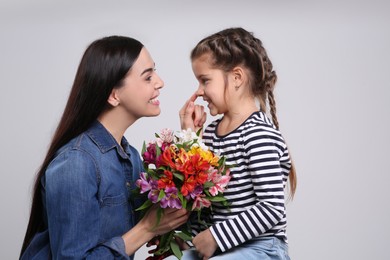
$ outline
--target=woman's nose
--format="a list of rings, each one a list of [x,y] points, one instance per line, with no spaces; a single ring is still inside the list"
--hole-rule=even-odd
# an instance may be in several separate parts
[[[161,77],[157,75],[157,81],[155,87],[155,89],[162,89],[160,88],[164,87],[164,82],[161,78]]]

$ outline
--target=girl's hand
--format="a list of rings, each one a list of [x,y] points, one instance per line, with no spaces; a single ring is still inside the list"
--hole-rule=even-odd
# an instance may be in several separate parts
[[[214,253],[217,250],[218,246],[216,242],[209,229],[206,229],[198,234],[192,241],[193,244],[198,252],[200,257],[204,260],[206,260],[210,258]]]
[[[201,105],[195,105],[194,103],[197,98],[197,96],[195,92],[190,98],[191,99],[187,100],[183,107],[180,109],[179,114],[181,126],[181,128],[185,130],[189,128],[196,132],[200,129],[202,129],[204,123],[206,122],[207,116],[203,106]]]

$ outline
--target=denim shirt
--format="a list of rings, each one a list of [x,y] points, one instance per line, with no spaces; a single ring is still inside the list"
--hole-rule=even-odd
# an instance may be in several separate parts
[[[128,144],[127,140],[123,136],[121,147],[103,125],[96,121],[88,130],[72,140],[60,149],[48,167],[41,181],[42,187],[42,195],[44,207],[43,218],[47,227],[43,232],[36,234],[21,259],[132,259],[135,256],[128,256],[125,251],[125,245],[121,236],[132,228],[136,223],[136,217],[134,209],[142,203],[133,197],[132,191],[135,187],[135,182],[143,168],[141,159],[136,149]]]

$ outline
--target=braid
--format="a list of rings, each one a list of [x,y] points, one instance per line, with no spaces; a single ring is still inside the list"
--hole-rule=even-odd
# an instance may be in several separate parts
[[[260,101],[260,110],[267,113],[267,100],[273,123],[278,130],[279,124],[276,114],[276,105],[273,92],[277,78],[275,71],[261,40],[257,38],[251,33],[242,28],[228,28],[205,38],[198,43],[192,51],[190,56],[192,61],[206,54],[210,57],[211,65],[215,68],[228,72],[237,66],[243,66],[249,70],[248,79],[251,93]],[[293,164],[289,175],[291,192],[293,197],[296,187],[296,176]]]
[[[268,98],[270,110],[270,115],[271,113],[273,123],[278,131],[279,129],[279,124],[276,113],[276,106],[274,97],[273,92],[274,91],[270,90],[268,92]]]

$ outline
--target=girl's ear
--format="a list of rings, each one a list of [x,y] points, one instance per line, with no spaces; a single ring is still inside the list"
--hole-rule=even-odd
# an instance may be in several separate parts
[[[118,106],[120,102],[118,94],[118,89],[114,88],[111,92],[109,96],[107,101],[110,105],[114,107]]]
[[[245,73],[242,67],[238,66],[232,69],[232,73],[234,85],[240,87],[243,83],[245,79]]]

